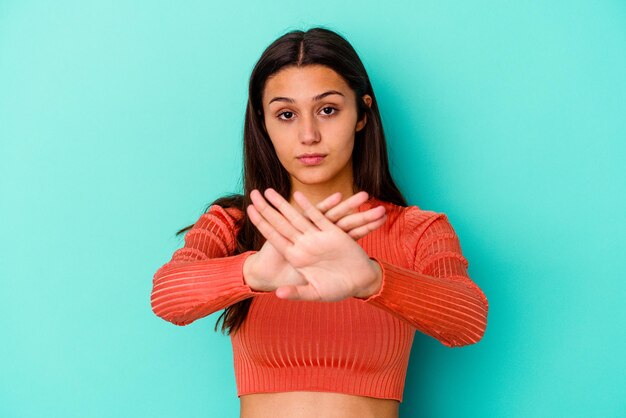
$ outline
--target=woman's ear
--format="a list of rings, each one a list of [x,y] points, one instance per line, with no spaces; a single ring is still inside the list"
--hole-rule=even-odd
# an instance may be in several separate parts
[[[356,130],[357,132],[361,130],[366,125],[367,121],[367,114],[364,112],[362,119],[358,122],[356,126]],[[369,95],[365,94],[362,98],[368,108],[371,107],[372,99]]]

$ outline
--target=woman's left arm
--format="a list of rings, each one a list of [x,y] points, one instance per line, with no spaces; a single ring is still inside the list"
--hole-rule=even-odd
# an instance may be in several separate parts
[[[375,257],[369,257],[380,265],[380,284],[378,292],[367,297],[356,298],[385,310],[408,322],[420,331],[435,338],[448,347],[462,346],[477,343],[484,335],[487,323],[488,301],[481,289],[471,280],[467,272],[468,262],[462,253],[459,239],[445,214],[421,210],[414,205],[405,210],[403,228],[405,235],[403,243],[411,268],[400,267]]]

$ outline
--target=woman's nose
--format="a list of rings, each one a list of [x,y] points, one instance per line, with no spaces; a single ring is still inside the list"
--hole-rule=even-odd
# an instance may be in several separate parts
[[[317,122],[313,116],[302,116],[299,128],[299,138],[302,143],[312,143],[320,141],[320,134],[317,126]]]

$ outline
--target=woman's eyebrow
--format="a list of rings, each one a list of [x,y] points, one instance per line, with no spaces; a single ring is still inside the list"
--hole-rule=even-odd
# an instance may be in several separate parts
[[[329,95],[336,94],[343,96],[344,96],[344,94],[338,91],[334,90],[330,90],[315,96],[310,100],[314,101],[318,101]],[[285,97],[275,97],[269,101],[268,105],[275,101],[282,101],[291,103],[295,103],[295,100],[291,98]]]

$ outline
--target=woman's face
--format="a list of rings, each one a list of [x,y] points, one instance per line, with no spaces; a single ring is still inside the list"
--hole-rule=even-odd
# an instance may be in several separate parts
[[[366,117],[357,122],[357,111],[354,93],[345,81],[333,70],[323,65],[311,65],[303,67],[287,67],[282,69],[267,80],[262,98],[265,126],[280,161],[292,179],[292,192],[296,190],[305,190],[311,186],[326,189],[328,194],[337,191],[351,190],[353,182],[351,161],[355,137],[355,133],[365,127]],[[302,159],[297,156],[310,153],[320,154],[324,156],[320,161]],[[371,97],[367,94],[363,98],[367,105],[371,105]]]

